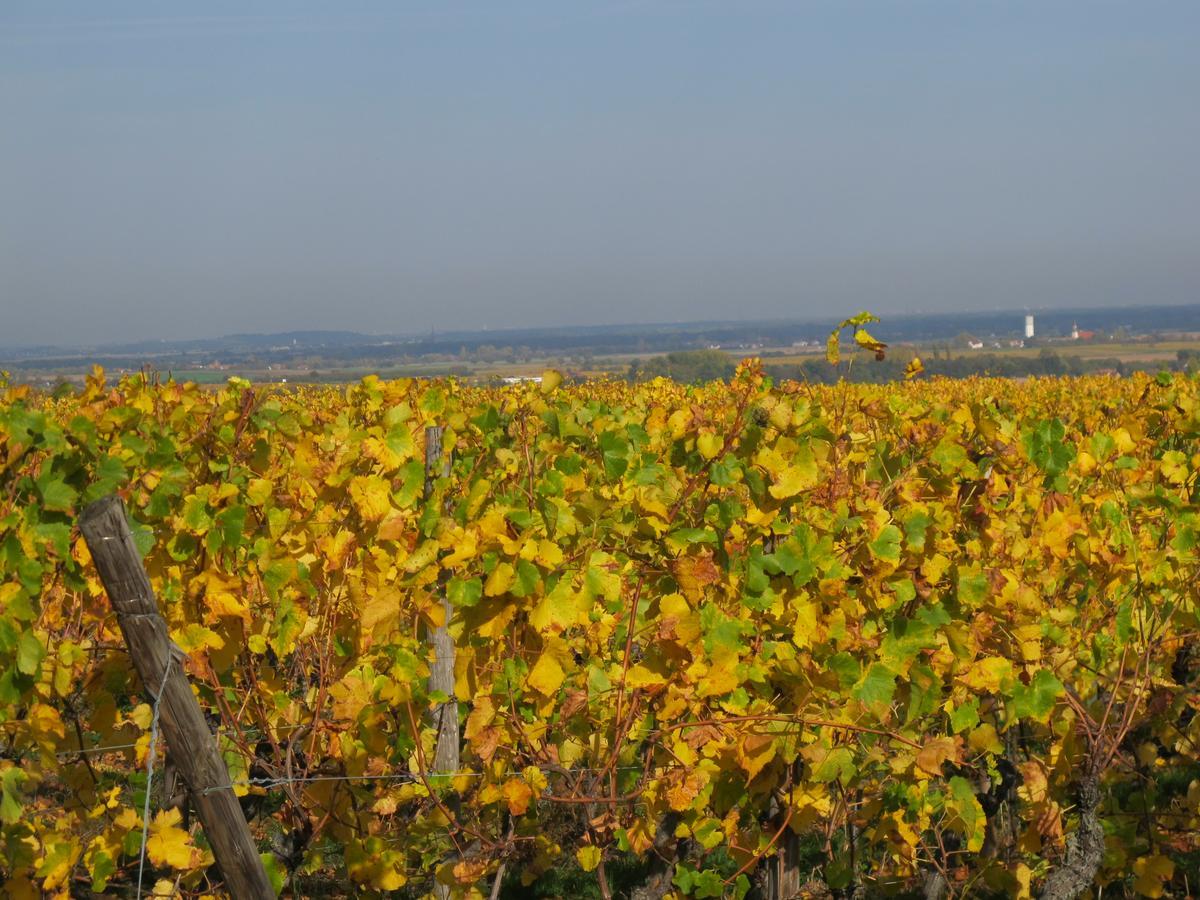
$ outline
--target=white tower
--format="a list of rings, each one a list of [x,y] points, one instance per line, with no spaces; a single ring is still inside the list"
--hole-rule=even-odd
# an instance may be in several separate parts
[[[1025,315],[1025,322],[1024,332],[1026,340],[1034,337],[1035,332],[1034,325],[1034,315]]]

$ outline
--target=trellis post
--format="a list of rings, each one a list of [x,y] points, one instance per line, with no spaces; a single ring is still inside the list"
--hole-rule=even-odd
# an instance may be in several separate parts
[[[229,773],[182,666],[183,655],[174,648],[127,521],[125,505],[115,494],[89,504],[79,518],[79,527],[115,612],[134,667],[151,702],[156,704],[171,760],[189,788],[191,799],[231,896],[253,900],[273,900],[276,896],[230,781]]]

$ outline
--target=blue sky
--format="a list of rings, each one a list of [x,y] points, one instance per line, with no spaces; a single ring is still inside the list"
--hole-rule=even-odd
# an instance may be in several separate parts
[[[850,313],[1033,306],[1200,302],[1200,3],[1188,2],[913,0],[402,3],[8,3],[0,9],[0,343],[65,342],[316,328],[376,331],[790,316],[841,318]]]

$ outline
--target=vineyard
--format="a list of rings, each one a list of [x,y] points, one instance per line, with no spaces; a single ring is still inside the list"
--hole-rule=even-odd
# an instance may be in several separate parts
[[[365,380],[349,388],[260,389],[236,378],[219,391],[138,375],[112,383],[97,369],[82,390],[47,395],[0,384],[0,872],[12,897],[135,894],[144,837],[143,896],[223,894],[221,875],[181,785],[170,788],[170,744],[160,747],[144,823],[153,711],[76,522],[87,503],[116,492],[123,500],[154,591],[276,889],[290,895],[695,897],[1038,896],[1186,896],[1200,873],[1200,632],[1196,598],[1200,520],[1200,385],[1187,377],[925,380],[880,386],[773,383],[749,360],[728,384],[541,383],[486,390],[450,382]],[[444,626],[453,642],[453,691],[431,690],[432,633]],[[436,711],[458,710],[457,769],[438,772]],[[427,434],[447,464],[427,479]]]

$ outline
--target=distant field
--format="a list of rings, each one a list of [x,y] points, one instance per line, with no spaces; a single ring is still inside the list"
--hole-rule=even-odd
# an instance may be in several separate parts
[[[201,384],[224,384],[229,377],[229,373],[212,370],[191,369],[193,370],[174,370],[170,372],[177,381],[191,381]]]
[[[518,362],[432,359],[381,367],[355,360],[344,366],[308,365],[291,367],[233,366],[224,369],[163,367],[178,381],[191,381],[205,385],[223,385],[234,375],[259,383],[277,383],[284,379],[293,383],[347,383],[373,372],[386,378],[454,376],[485,381],[495,378],[538,376],[547,368],[555,368],[576,377],[597,378],[624,376],[634,360],[646,361],[663,353],[619,353],[590,356],[585,363],[579,356],[547,354]],[[1200,339],[1150,342],[1136,341],[1105,343],[1055,341],[1024,348],[984,348],[976,350],[937,344],[895,343],[889,350],[890,357],[905,360],[916,354],[927,360],[941,358],[947,353],[955,359],[989,356],[1032,359],[1047,351],[1065,359],[1076,358],[1082,360],[1115,359],[1127,364],[1166,364],[1174,361],[1180,349],[1200,352]],[[823,357],[824,347],[797,348],[787,346],[754,348],[714,347],[736,360],[756,355],[772,366],[808,364]],[[82,365],[78,371],[39,371],[35,369],[13,372],[17,380],[48,386],[61,379],[81,383],[88,368]]]
[[[1017,357],[1036,357],[1046,349],[1065,357],[1075,357],[1088,359],[1103,358],[1115,358],[1128,362],[1150,361],[1162,359],[1175,359],[1178,350],[1200,350],[1200,341],[1168,341],[1155,343],[1147,342],[1096,343],[1088,342],[1059,342],[1043,344],[1031,347],[998,349],[986,347],[980,350],[954,349],[950,351],[955,358],[989,354],[1002,354]]]
[[[948,354],[955,359],[997,355],[1018,358],[1033,358],[1048,350],[1064,358],[1095,359],[1112,358],[1131,363],[1175,360],[1178,350],[1191,350],[1200,352],[1200,340],[1184,341],[1100,343],[1084,342],[1062,342],[1046,343],[1023,348],[998,348],[987,346],[981,349],[951,347]],[[772,364],[800,364],[820,355],[822,351],[818,348],[810,351],[784,352],[768,349],[759,352]],[[901,356],[916,355],[929,358],[945,353],[945,345],[939,342],[935,345],[900,344],[891,346],[890,352]]]

